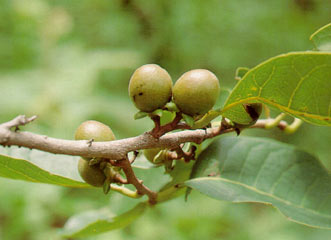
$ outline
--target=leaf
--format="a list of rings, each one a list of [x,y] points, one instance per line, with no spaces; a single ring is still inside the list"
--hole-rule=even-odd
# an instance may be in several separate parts
[[[163,110],[161,109],[157,109],[151,113],[153,114],[151,115],[156,115],[160,117],[162,117],[163,113]]]
[[[223,108],[223,106],[231,91],[230,90],[226,88],[222,88],[219,96],[216,103],[215,104],[214,109],[211,110],[207,113],[200,119],[196,121],[192,127],[192,129],[198,129],[206,127],[210,122],[220,116],[221,116],[221,110],[219,109]]]
[[[219,96],[215,104],[214,109],[219,109],[223,108],[225,103],[231,92],[231,89],[225,88],[221,88]]]
[[[72,217],[68,220],[64,227],[61,231],[61,236],[69,238],[84,237],[96,235],[105,232],[125,227],[131,223],[143,214],[147,206],[147,203],[140,203],[129,211],[115,217],[109,210],[105,208],[100,210],[95,211],[95,210],[85,212]]]
[[[148,116],[148,113],[140,111],[138,112],[134,115],[134,120],[136,120],[144,118]]]
[[[216,199],[237,202],[257,202],[271,204],[278,209],[291,220],[303,224],[315,227],[326,228],[331,229],[331,176],[315,157],[292,146],[272,140],[260,138],[244,137],[229,137],[227,138],[221,138],[210,145],[208,149],[201,154],[193,169],[192,180],[187,181],[186,185]]]
[[[239,67],[236,69],[235,78],[236,80],[240,81],[244,76],[250,69],[246,67]]]
[[[44,183],[58,185],[68,187],[82,188],[91,187],[88,184],[71,179],[56,175],[44,170],[33,164],[28,161],[3,155],[0,155],[0,176],[3,177],[12,179],[21,180],[39,183]]]
[[[182,114],[184,120],[191,128],[194,124],[194,120],[193,117],[190,116],[185,114]]]
[[[177,184],[181,184],[188,180],[191,172],[192,167],[192,163],[186,163],[182,161],[177,161],[175,166],[173,170],[170,173],[172,180],[163,186],[160,190],[158,196],[158,202],[163,202],[168,201],[177,197],[185,193],[185,188],[181,187],[176,187]]]
[[[77,170],[78,161],[80,157],[67,155],[55,154],[50,153],[34,149],[22,148],[12,146],[9,148],[5,148],[0,146],[0,154],[10,157],[18,159],[22,159],[27,161],[35,165],[44,170],[60,176],[76,180],[81,182],[81,178]]]
[[[171,112],[179,112],[179,110],[174,102],[169,102],[163,107],[166,109]]]
[[[239,124],[248,124],[250,120],[249,116],[245,111],[242,104],[248,102],[261,102],[281,110],[305,121],[313,124],[331,126],[331,53],[321,52],[295,52],[277,56],[272,58],[249,70],[242,80],[236,85],[226,102],[224,109],[222,111],[223,116]]]
[[[161,125],[164,125],[172,121],[173,121],[174,117],[175,119],[176,114],[175,112],[171,112],[171,111],[164,110],[162,113],[162,115],[160,121]]]
[[[313,43],[314,44],[316,49],[320,51],[331,51],[331,23],[329,23],[316,31],[316,32],[311,35],[310,39]]]
[[[137,157],[132,165],[133,168],[137,168],[146,170],[149,169],[155,168],[156,166],[148,161],[143,154],[139,154],[138,157]]]

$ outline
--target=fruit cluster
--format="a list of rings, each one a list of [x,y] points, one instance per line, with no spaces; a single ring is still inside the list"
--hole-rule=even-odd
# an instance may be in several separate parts
[[[219,96],[220,88],[219,81],[213,73],[204,69],[198,69],[189,71],[185,73],[178,79],[172,88],[172,79],[166,70],[155,64],[148,64],[142,66],[135,71],[130,79],[129,88],[129,94],[136,107],[141,111],[150,113],[165,106],[169,101],[173,100],[173,101],[181,112],[193,117],[207,113],[214,105]]]
[[[155,64],[149,64],[139,67],[133,74],[129,83],[129,95],[136,107],[145,114],[150,116],[155,123],[155,127],[153,130],[161,130],[160,118],[155,122],[154,119],[156,110],[163,109],[169,110],[168,103],[171,102],[176,106],[171,111],[176,112],[177,121],[173,119],[174,126],[170,125],[170,129],[163,125],[163,131],[160,136],[165,133],[176,129],[182,118],[186,121],[185,116],[192,119],[193,121],[201,119],[202,116],[210,111],[215,104],[219,96],[220,90],[219,79],[211,72],[204,69],[198,69],[189,71],[183,74],[176,82],[174,86],[171,78],[166,70]],[[82,157],[79,161],[78,168],[80,174],[84,181],[93,186],[98,187],[104,186],[104,192],[107,193],[110,188],[110,183],[121,183],[121,168],[113,166],[110,159],[98,158],[86,158]],[[172,170],[172,164],[174,159],[183,159],[186,163],[195,157],[195,147],[189,145],[189,152],[184,152],[181,145],[174,149],[163,149],[159,148],[147,149],[143,151],[146,159],[156,166],[164,165],[167,172]],[[95,141],[110,141],[115,140],[115,136],[110,128],[104,124],[96,121],[85,121],[77,129],[75,135],[75,140],[80,140]],[[245,110],[251,118],[251,125],[255,123],[261,114],[262,108],[261,103],[243,104]],[[239,135],[241,129],[249,126],[232,123],[231,127],[235,129]]]
[[[204,69],[197,69],[186,72],[177,80],[174,86],[173,86],[171,77],[166,70],[155,64],[149,64],[139,67],[133,74],[129,83],[129,95],[134,104],[140,111],[150,113],[158,109],[162,109],[168,102],[173,101],[180,112],[195,118],[207,113],[215,104],[219,96],[220,90],[219,79],[211,72]],[[166,169],[171,169],[171,161],[168,161],[167,156],[167,150],[156,148],[154,149],[145,149],[144,154],[147,160],[156,165],[165,165]]]
[[[113,182],[118,174],[120,174],[120,169],[112,166],[106,159],[98,158],[85,158],[83,157],[79,159],[78,166],[78,170],[80,175],[85,182],[93,186],[98,187],[104,186],[105,183],[109,183]],[[103,141],[112,141],[116,139],[111,129],[106,125],[98,121],[90,120],[82,123],[77,129],[75,133],[75,140]]]

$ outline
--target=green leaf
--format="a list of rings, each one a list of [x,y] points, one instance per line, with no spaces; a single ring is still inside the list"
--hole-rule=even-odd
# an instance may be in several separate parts
[[[225,88],[221,88],[219,96],[215,104],[214,109],[219,109],[223,108],[225,103],[231,92],[231,89]]]
[[[162,113],[162,115],[160,121],[161,125],[164,125],[172,121],[173,121],[174,117],[175,119],[176,113],[174,112],[164,110]]]
[[[138,112],[134,115],[134,120],[136,120],[144,118],[148,116],[148,114],[149,113],[140,111]]]
[[[182,161],[177,161],[175,166],[173,170],[170,173],[172,180],[163,186],[160,190],[158,196],[158,202],[165,202],[180,196],[185,193],[185,188],[181,187],[178,187],[175,185],[182,184],[187,180],[189,179],[192,167],[192,162],[188,163],[186,163]]]
[[[194,120],[193,117],[190,116],[185,114],[182,114],[184,120],[191,128],[194,124]]]
[[[246,67],[239,67],[236,69],[235,78],[236,80],[240,81],[244,76],[250,69]]]
[[[313,43],[314,44],[316,49],[320,51],[331,51],[331,23],[329,23],[316,31],[316,32],[311,35],[310,39]]]
[[[61,236],[69,238],[84,237],[96,235],[105,232],[125,227],[131,223],[143,214],[147,206],[147,203],[140,203],[129,211],[117,216],[115,216],[110,212],[108,208],[103,209],[95,211],[94,210],[82,213],[72,217],[68,220],[61,232]]]
[[[222,112],[223,116],[237,123],[245,125],[250,122],[250,118],[244,109],[242,104],[248,102],[261,102],[290,114],[307,122],[318,125],[331,125],[331,90],[331,53],[321,52],[295,52],[277,56],[270,59],[251,69],[236,86],[229,97]]]
[[[207,113],[200,119],[196,121],[192,127],[192,129],[197,129],[206,127],[211,121],[215,119],[221,115],[221,110],[219,109],[222,109],[226,100],[230,94],[231,90],[230,90],[226,88],[222,88],[220,92],[219,98],[218,98],[216,103],[215,104],[214,109],[211,110]]]
[[[330,174],[320,163],[315,157],[290,145],[267,139],[247,137],[230,137],[226,138],[221,138],[210,145],[208,149],[201,154],[193,169],[192,180],[187,181],[186,185],[216,199],[237,202],[257,202],[271,204],[278,209],[291,220],[303,224],[315,227],[326,228],[331,229],[331,178]]]
[[[3,155],[0,155],[0,176],[3,177],[17,180],[21,180],[39,183],[44,183],[76,188],[82,188],[91,187],[88,184],[54,174],[51,173],[42,169],[28,161]]]
[[[179,112],[179,110],[176,105],[176,104],[172,102],[168,102],[165,106],[164,108],[171,112]]]
[[[35,165],[44,170],[60,176],[68,178],[79,181],[82,181],[77,169],[78,161],[81,158],[78,156],[74,156],[58,154],[54,154],[34,149],[30,149],[22,147],[21,148],[14,146],[8,147],[4,147],[0,146],[0,154],[10,157],[25,160]]]
[[[151,113],[153,114],[151,115],[159,115],[157,116],[162,117],[163,113],[163,110],[161,109],[157,109]]]
[[[156,167],[157,166],[151,163],[145,158],[144,154],[139,154],[138,156],[132,165],[133,168],[136,168],[146,170],[151,169]]]

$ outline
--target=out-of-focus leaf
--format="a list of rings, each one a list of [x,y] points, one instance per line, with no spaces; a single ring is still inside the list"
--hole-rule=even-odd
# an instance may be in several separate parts
[[[21,180],[39,183],[44,183],[76,188],[82,188],[91,187],[88,184],[71,179],[56,175],[42,169],[28,161],[3,155],[0,155],[0,176],[3,177],[17,180]]]
[[[191,128],[194,124],[194,120],[193,117],[190,116],[185,114],[182,114],[184,120]]]
[[[231,92],[231,90],[227,88],[221,88],[219,96],[215,104],[214,109],[219,109],[223,108],[224,105]]]
[[[229,97],[221,114],[239,124],[247,124],[251,121],[242,104],[248,102],[261,102],[290,114],[307,122],[318,125],[331,125],[330,105],[331,99],[331,53],[325,52],[296,52],[276,56],[260,64],[247,72],[244,77],[236,86]]]
[[[316,49],[320,51],[331,51],[331,23],[329,23],[316,31],[316,32],[311,35],[310,39],[314,44]]]
[[[161,125],[162,125],[166,124],[170,122],[175,118],[176,114],[175,112],[168,111],[164,110],[162,113],[162,115],[160,121]]]
[[[139,155],[134,162],[132,166],[135,168],[144,169],[149,169],[157,167],[157,166],[151,163],[145,158],[144,154],[139,154]]]
[[[80,237],[84,237],[96,235],[101,233],[125,227],[131,223],[143,214],[147,206],[147,203],[140,203],[129,211],[115,217],[107,208],[95,211],[90,211],[79,214],[70,218],[65,225],[60,234],[64,237],[68,237],[73,238]]]
[[[181,184],[188,180],[190,175],[193,164],[192,163],[186,163],[182,161],[177,161],[175,166],[173,170],[170,173],[172,180],[168,183],[166,184],[160,189],[158,199],[159,202],[163,202],[168,201],[177,197],[185,193],[185,188],[182,187],[184,186],[178,186],[176,185]]]
[[[174,112],[178,112],[179,110],[174,102],[168,102],[165,106],[164,108],[168,110],[169,111]]]
[[[221,138],[210,145],[208,149],[201,154],[193,169],[192,179],[186,182],[186,185],[216,199],[234,202],[258,202],[271,204],[277,208],[291,220],[306,225],[323,228],[331,228],[331,176],[315,157],[292,146],[274,141],[275,140],[247,137],[230,137],[226,138]]]
[[[148,113],[140,111],[138,112],[134,115],[134,118],[135,120],[144,118],[149,115],[148,114]]]

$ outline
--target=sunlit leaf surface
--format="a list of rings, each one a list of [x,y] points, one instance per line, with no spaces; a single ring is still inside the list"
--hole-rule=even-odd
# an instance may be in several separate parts
[[[279,109],[296,117],[313,124],[330,126],[331,124],[331,53],[323,52],[295,52],[277,56],[264,62],[247,72],[243,78],[236,86],[227,100],[224,108],[222,112],[224,116],[240,124],[249,124],[250,118],[243,108],[242,103],[258,101]]]

